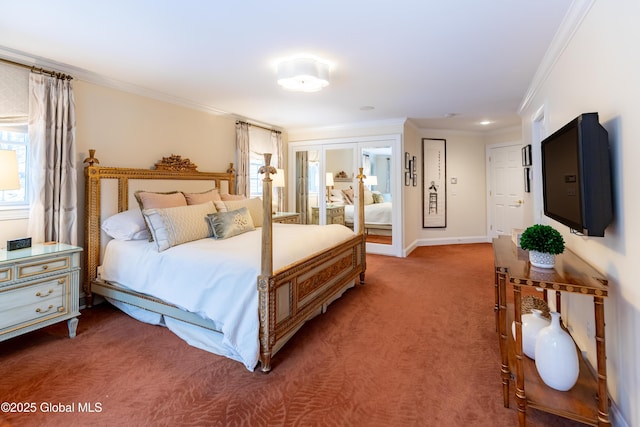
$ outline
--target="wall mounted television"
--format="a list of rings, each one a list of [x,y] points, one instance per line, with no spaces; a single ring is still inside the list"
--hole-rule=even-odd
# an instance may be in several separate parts
[[[599,122],[598,113],[586,113],[579,116],[545,139],[541,142],[544,210],[545,215],[569,227],[574,233],[591,236],[603,237],[606,228],[613,219],[613,209],[608,132]]]

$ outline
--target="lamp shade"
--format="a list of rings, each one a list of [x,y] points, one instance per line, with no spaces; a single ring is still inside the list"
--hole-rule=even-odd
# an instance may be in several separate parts
[[[16,151],[8,150],[0,150],[0,190],[15,190],[20,189],[20,182],[18,170],[17,154]]]
[[[334,181],[333,174],[329,172],[327,173],[326,174],[326,185],[327,187],[332,186],[334,185]]]
[[[364,179],[364,183],[365,185],[374,186],[378,185],[378,183],[377,176],[368,176]]]
[[[296,57],[280,61],[277,65],[278,84],[284,88],[289,90],[303,92],[316,92],[329,85],[329,64],[312,57],[303,57]]]

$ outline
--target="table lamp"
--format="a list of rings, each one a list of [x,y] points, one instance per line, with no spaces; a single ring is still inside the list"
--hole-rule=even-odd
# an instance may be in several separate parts
[[[329,173],[326,173],[326,184],[325,182],[327,189],[327,202],[330,202],[330,190],[334,185],[334,180],[333,175],[331,172],[327,172]]]

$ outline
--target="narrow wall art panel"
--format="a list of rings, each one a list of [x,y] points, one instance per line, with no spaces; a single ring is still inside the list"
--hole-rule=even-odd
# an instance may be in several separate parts
[[[446,140],[444,139],[438,139],[422,138],[422,166],[423,172],[422,177],[423,195],[422,193],[423,209],[423,228],[446,228],[446,218]]]

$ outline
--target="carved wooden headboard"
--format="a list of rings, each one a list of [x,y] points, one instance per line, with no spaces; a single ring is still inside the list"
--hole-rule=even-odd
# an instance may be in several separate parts
[[[159,191],[180,190],[194,192],[218,188],[223,193],[235,194],[235,172],[232,162],[227,172],[199,172],[196,165],[189,160],[176,155],[165,157],[154,165],[154,169],[144,169],[109,167],[100,166],[94,150],[89,150],[90,156],[83,162],[88,164],[85,168],[85,245],[84,288],[86,295],[90,294],[90,284],[97,276],[97,268],[101,260],[102,243],[105,238],[100,228],[102,219],[137,205],[133,194],[138,190]]]

